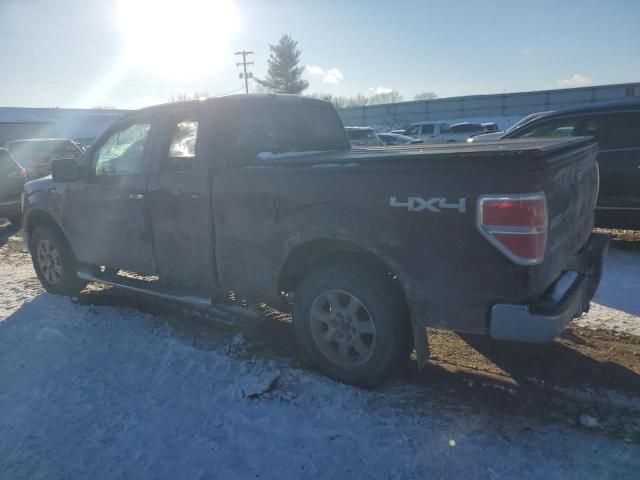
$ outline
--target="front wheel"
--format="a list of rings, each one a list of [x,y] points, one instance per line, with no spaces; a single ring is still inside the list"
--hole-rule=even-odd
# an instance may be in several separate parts
[[[35,228],[31,236],[30,247],[33,264],[37,275],[42,285],[48,292],[61,295],[75,295],[83,288],[84,284],[77,275],[76,261],[65,238],[56,230],[46,225],[42,225]]]
[[[409,317],[397,293],[387,278],[359,267],[325,267],[311,274],[302,281],[296,292],[293,313],[296,335],[305,353],[324,374],[342,382],[367,387],[376,386],[388,378],[397,364],[406,357],[411,340]]]

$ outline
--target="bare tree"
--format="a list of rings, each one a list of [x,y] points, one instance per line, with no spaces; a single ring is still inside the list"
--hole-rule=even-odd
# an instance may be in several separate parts
[[[209,94],[205,91],[206,92],[195,92],[191,95],[184,93],[172,94],[168,100],[169,103],[192,100],[199,100],[205,98],[209,98]]]
[[[340,96],[329,93],[314,93],[309,96],[316,98],[324,100],[331,102],[337,109],[345,108],[348,98]]]
[[[370,99],[362,94],[358,94],[358,95],[354,97],[350,97],[345,99],[345,107],[359,107],[368,105],[370,103]]]
[[[369,97],[369,104],[372,105],[395,103],[402,101],[403,97],[397,90],[391,90],[393,91],[382,93],[378,93]]]
[[[424,92],[417,94],[414,96],[414,100],[432,100],[438,98],[437,94],[433,92]]]

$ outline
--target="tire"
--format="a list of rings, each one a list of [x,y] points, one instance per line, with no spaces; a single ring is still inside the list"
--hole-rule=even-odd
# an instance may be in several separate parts
[[[33,265],[39,280],[47,292],[60,295],[73,296],[78,294],[85,284],[77,275],[77,263],[74,256],[69,247],[68,243],[62,234],[55,229],[47,225],[41,225],[36,227],[31,236],[30,247]]]
[[[7,218],[11,224],[17,227],[20,227],[22,223],[22,215],[14,215],[7,217]]]
[[[294,328],[299,343],[305,354],[322,373],[341,382],[363,387],[374,387],[386,380],[400,362],[406,361],[411,350],[411,333],[409,315],[391,281],[378,273],[359,266],[336,266],[321,268],[307,276],[301,283],[296,291],[293,309]]]

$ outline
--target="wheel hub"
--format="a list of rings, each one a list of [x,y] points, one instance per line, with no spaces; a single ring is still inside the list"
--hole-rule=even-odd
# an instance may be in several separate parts
[[[48,283],[54,285],[60,282],[62,275],[62,267],[59,254],[56,248],[52,242],[46,239],[42,239],[38,244],[36,254],[39,270]]]
[[[312,304],[310,317],[312,336],[318,348],[330,361],[339,365],[352,367],[361,365],[370,359],[375,348],[375,325],[372,317],[359,299],[352,294],[342,290],[329,290],[319,295]]]

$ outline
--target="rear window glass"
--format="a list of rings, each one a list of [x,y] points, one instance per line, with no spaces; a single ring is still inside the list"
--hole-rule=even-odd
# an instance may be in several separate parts
[[[354,140],[360,140],[373,139],[375,138],[375,134],[373,130],[354,130],[348,129],[347,132],[349,139]]]
[[[265,154],[280,154],[296,152],[308,152],[342,150],[349,148],[343,127],[334,110],[326,107],[309,105],[299,106],[287,105],[289,106],[260,106],[251,108],[247,111],[239,111],[234,120],[234,138],[231,145],[236,149],[242,160],[248,161],[256,159],[260,153]],[[261,158],[267,158],[264,154]]]
[[[452,133],[466,133],[479,132],[483,130],[482,126],[478,124],[454,124],[449,127],[449,131]]]

